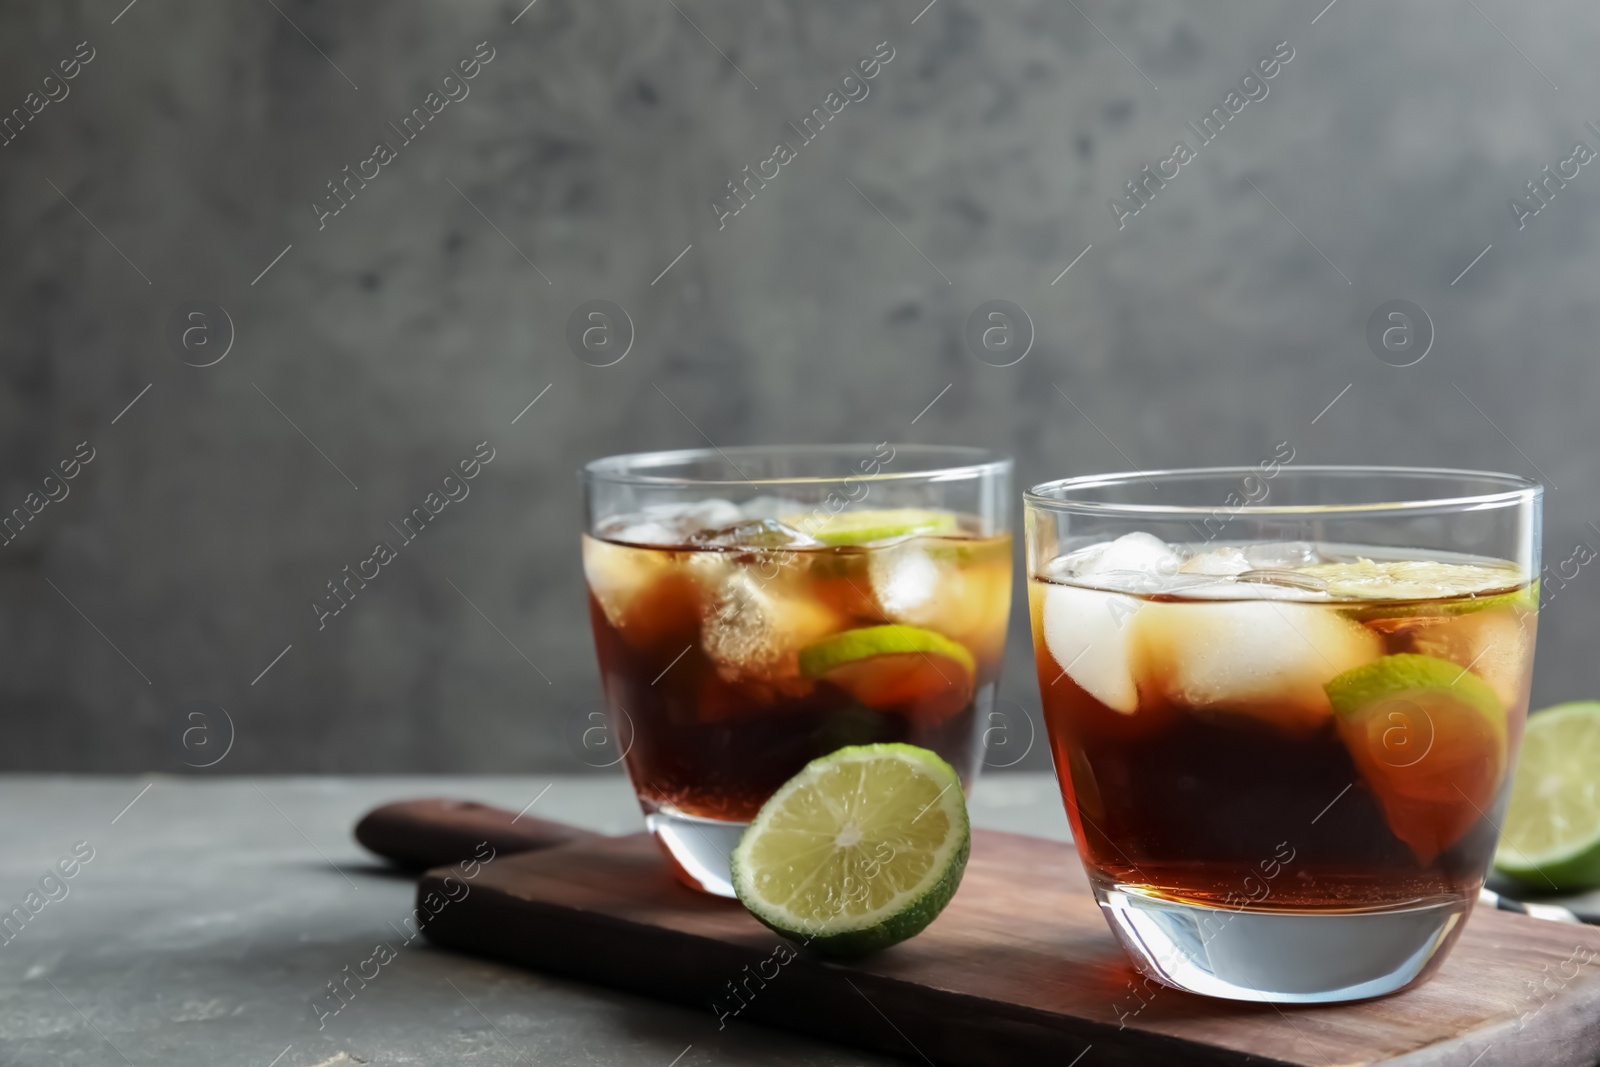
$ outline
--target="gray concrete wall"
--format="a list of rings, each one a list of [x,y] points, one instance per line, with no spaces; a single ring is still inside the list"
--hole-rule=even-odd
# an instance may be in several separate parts
[[[982,444],[1015,452],[1020,483],[1103,469],[1256,462],[1287,439],[1303,462],[1398,462],[1512,469],[1549,480],[1548,559],[1596,533],[1596,228],[1600,167],[1586,166],[1519,230],[1507,201],[1582,140],[1600,150],[1599,17],[1588,4],[1304,3],[1144,0],[844,3],[619,0],[420,4],[97,0],[0,8],[0,108],[61,92],[0,148],[0,507],[13,509],[86,439],[95,457],[0,555],[0,767],[180,770],[220,752],[226,726],[187,717],[199,700],[227,709],[234,743],[216,771],[522,770],[576,766],[562,724],[596,689],[577,553],[576,465],[600,453],[717,443],[894,439]],[[473,487],[320,633],[308,604],[485,439],[496,453]],[[1536,700],[1591,696],[1600,584],[1588,568],[1554,598],[1543,623]],[[1294,57],[1138,214],[1118,222],[1106,202],[1172,145],[1283,40]],[[738,215],[719,221],[710,204],[746,164],[754,167],[882,41],[894,58]],[[326,182],[357,166],[482,41],[494,57],[338,214],[318,219]],[[961,339],[972,309],[993,298],[1023,306],[1037,333],[1026,359],[1004,368],[977,360]],[[1437,333],[1425,359],[1404,369],[1378,360],[1364,338],[1369,315],[1394,298],[1424,307]],[[637,335],[621,363],[597,368],[568,350],[567,317],[592,298],[624,306]],[[196,299],[225,308],[234,340],[221,363],[190,367],[167,337],[173,313]],[[1019,609],[1004,692],[1024,708],[1038,708]],[[83,40],[94,54],[69,83],[42,82]]]

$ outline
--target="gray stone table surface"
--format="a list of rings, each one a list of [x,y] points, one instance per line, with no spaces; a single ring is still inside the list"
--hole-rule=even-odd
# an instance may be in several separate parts
[[[888,1063],[888,1059],[758,1026],[734,1024],[719,1033],[712,1015],[439,950],[418,939],[403,947],[339,1013],[319,1019],[311,1003],[327,993],[327,983],[371,957],[377,941],[400,942],[393,929],[411,912],[413,883],[372,860],[350,837],[355,819],[375,804],[407,797],[453,794],[520,810],[537,797],[535,813],[608,833],[630,832],[643,826],[631,792],[621,776],[236,778],[0,775],[0,914],[32,902],[37,909],[0,947],[0,1065],[239,1065],[243,1067],[340,1067],[347,1064],[599,1064],[692,1067],[720,1064],[831,1065]],[[980,780],[971,805],[974,824],[1065,838],[1069,830],[1050,774],[1002,774]],[[71,878],[46,877],[65,858]]]

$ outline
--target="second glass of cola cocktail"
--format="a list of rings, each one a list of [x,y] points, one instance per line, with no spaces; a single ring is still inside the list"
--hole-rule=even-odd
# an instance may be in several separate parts
[[[592,462],[583,471],[588,517],[583,559],[602,686],[648,826],[686,884],[714,894],[732,897],[727,858],[745,827],[775,790],[813,759],[847,745],[901,741],[929,748],[950,762],[969,790],[981,760],[981,738],[998,680],[1010,602],[1011,542],[1007,520],[1011,460],[977,448],[878,445],[727,448],[617,456]]]
[[[1094,893],[1136,967],[1151,979],[1192,992],[1243,1000],[1322,1002],[1378,996],[1424,978],[1441,962],[1469,914],[1491,859],[1527,707],[1538,604],[1541,487],[1515,476],[1465,471],[1284,466],[1273,461],[1256,468],[1175,471],[1076,478],[1037,486],[1026,495],[1029,600],[1046,724],[1072,830]]]

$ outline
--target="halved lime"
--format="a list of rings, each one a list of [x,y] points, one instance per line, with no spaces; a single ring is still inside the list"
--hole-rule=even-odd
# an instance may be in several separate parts
[[[966,706],[973,693],[976,667],[973,655],[965,646],[935,631],[899,624],[889,624],[842,631],[801,649],[798,667],[806,677],[822,678],[843,689],[862,704],[878,710],[894,710],[927,723],[943,721]]]
[[[1464,667],[1449,660],[1414,654],[1388,655],[1335,677],[1326,687],[1340,732],[1356,768],[1381,804],[1391,831],[1425,864],[1454,844],[1487,815],[1506,771],[1507,715],[1490,685]]]
[[[952,512],[917,509],[846,510],[829,515],[808,514],[784,517],[783,522],[805,532],[827,544],[836,546],[861,545],[915,535],[933,535],[955,533],[958,528],[957,516]]]
[[[1600,791],[1595,770],[1600,767],[1600,702],[1576,702],[1559,705],[1534,714],[1527,723],[1495,864],[1496,869],[1533,888],[1576,890],[1600,887]]]
[[[733,887],[740,901],[767,927],[827,956],[857,956],[896,944],[923,930],[946,907],[960,883],[970,850],[970,829],[960,780],[949,764],[930,751],[901,743],[848,747],[811,762],[767,801],[731,855]]]

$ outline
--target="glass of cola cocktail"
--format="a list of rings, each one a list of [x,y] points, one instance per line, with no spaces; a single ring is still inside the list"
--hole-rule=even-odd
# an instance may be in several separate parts
[[[1135,965],[1150,978],[1192,992],[1244,1000],[1319,1002],[1377,996],[1423,979],[1441,962],[1470,912],[1490,862],[1527,707],[1537,619],[1541,487],[1516,476],[1465,471],[1287,466],[1274,462],[1255,467],[1080,477],[1039,485],[1025,495],[1029,601],[1044,714],[1067,813],[1095,895]]]
[[[591,462],[582,472],[588,510],[582,555],[601,679],[611,720],[649,827],[686,884],[730,897],[728,857],[743,830],[772,793],[811,760],[847,745],[901,741],[929,748],[948,760],[969,790],[982,757],[982,734],[995,696],[1010,604],[1012,555],[1008,518],[1011,460],[977,448],[874,445],[725,448],[618,456]]]

